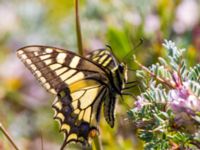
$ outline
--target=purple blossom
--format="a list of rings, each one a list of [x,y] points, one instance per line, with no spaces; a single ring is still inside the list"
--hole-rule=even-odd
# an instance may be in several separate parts
[[[170,90],[168,94],[169,106],[175,114],[176,115],[175,120],[178,124],[184,124],[189,121],[191,123],[191,117],[195,115],[196,113],[200,111],[200,100],[195,96],[190,93],[189,86],[188,82],[184,82],[182,86],[177,88],[177,89]],[[188,119],[189,117],[190,119]]]
[[[137,100],[135,102],[135,110],[137,111],[141,110],[143,106],[144,106],[148,103],[143,96],[137,96]]]

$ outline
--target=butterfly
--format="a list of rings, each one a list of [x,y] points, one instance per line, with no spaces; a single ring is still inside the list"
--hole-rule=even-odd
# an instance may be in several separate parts
[[[96,136],[98,132],[97,126],[100,119],[101,110],[103,109],[105,119],[110,126],[110,127],[114,127],[114,112],[117,95],[121,95],[127,81],[127,67],[124,63],[120,63],[108,48],[96,50],[90,53],[85,57],[80,56],[77,54],[70,51],[55,47],[34,45],[21,48],[17,50],[17,55],[47,91],[57,96],[52,106],[55,111],[54,119],[58,120],[60,124],[60,129],[65,135],[63,144],[61,148],[62,150],[69,142],[78,142],[84,144],[82,145],[88,144],[88,138]]]

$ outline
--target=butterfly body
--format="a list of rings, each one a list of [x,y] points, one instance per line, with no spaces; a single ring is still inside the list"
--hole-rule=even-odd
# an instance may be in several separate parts
[[[114,111],[117,95],[122,95],[122,90],[127,80],[126,73],[127,69],[123,63],[119,63],[109,50],[103,49],[97,50],[89,54],[85,57],[80,56],[72,52],[58,48],[46,46],[40,46],[34,45],[21,48],[16,52],[18,56],[24,63],[39,81],[46,90],[57,96],[52,106],[55,111],[55,115],[54,118],[58,120],[61,126],[60,130],[64,132],[65,138],[62,148],[64,148],[70,141],[79,142],[85,145],[88,141],[88,137],[97,129],[97,125],[99,121],[102,107],[104,112],[104,116],[109,125],[112,127],[114,126]]]

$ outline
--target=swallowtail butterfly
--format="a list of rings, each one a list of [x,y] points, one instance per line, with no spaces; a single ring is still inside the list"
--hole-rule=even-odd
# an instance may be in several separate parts
[[[120,63],[108,49],[101,49],[91,52],[85,57],[80,56],[70,51],[54,47],[33,45],[21,48],[17,51],[17,55],[38,80],[45,89],[56,96],[56,98],[52,106],[55,111],[55,116],[53,117],[60,122],[60,130],[64,132],[65,137],[64,142],[61,148],[62,150],[69,142],[79,142],[83,144],[88,144],[88,138],[98,133],[97,127],[100,117],[101,108],[103,110],[105,119],[110,126],[114,127],[114,113],[116,98],[117,95],[122,95],[122,91],[127,80],[127,74],[126,76],[127,69],[125,64]]]

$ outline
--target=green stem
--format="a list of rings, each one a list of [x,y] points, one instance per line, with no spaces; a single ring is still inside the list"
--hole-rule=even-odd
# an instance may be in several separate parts
[[[83,51],[82,40],[81,29],[79,15],[79,6],[78,8],[79,2],[78,4],[79,0],[75,0],[75,15],[76,19],[75,17],[76,21],[76,29],[77,39],[78,51],[80,55],[83,55]]]
[[[0,129],[10,142],[16,150],[20,150],[19,149],[15,143],[14,142],[12,138],[11,138],[6,130],[0,122]]]
[[[80,24],[79,13],[78,0],[75,0],[75,9],[76,25],[76,30],[77,38],[78,50],[79,54],[83,56],[83,48],[82,41],[81,28]],[[102,150],[102,148],[100,140],[98,135],[96,136],[95,136],[93,140],[94,146],[96,150]]]
[[[95,149],[96,150],[102,150],[101,140],[100,139],[98,135],[97,135],[93,138],[93,142]],[[94,148],[93,147],[93,149],[94,149]]]

